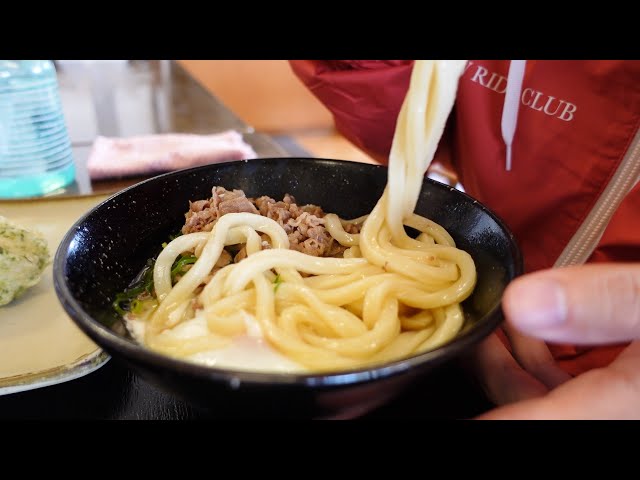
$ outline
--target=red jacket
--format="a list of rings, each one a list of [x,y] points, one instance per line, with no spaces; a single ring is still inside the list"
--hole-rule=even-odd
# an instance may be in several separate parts
[[[505,170],[505,147],[501,132],[501,120],[510,61],[469,61],[460,81],[456,103],[435,159],[455,170],[466,191],[495,211],[511,228],[522,247],[527,271],[551,267],[560,259],[569,263],[640,260],[640,184],[636,183],[640,168],[640,61],[527,61],[522,87],[517,127],[513,144],[513,165],[511,171]],[[409,83],[412,61],[301,61],[290,61],[294,72],[334,115],[336,127],[348,139],[382,163],[386,163],[398,113]],[[573,374],[607,364],[618,354],[622,347],[581,348],[564,345],[550,345],[561,366]],[[587,249],[582,260],[561,255],[586,220],[594,220],[596,206],[600,215],[590,225],[602,225],[602,236],[594,249]],[[603,196],[613,187],[612,180],[622,194]]]

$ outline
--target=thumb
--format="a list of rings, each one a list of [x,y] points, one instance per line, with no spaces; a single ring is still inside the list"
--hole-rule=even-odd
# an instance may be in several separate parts
[[[609,263],[576,266],[542,271],[519,277],[508,286],[503,299],[503,308],[508,322],[524,333],[552,342],[583,344],[597,344],[622,342],[640,338],[640,263]]]

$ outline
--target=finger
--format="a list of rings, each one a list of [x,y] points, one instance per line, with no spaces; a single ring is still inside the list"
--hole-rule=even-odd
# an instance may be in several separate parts
[[[503,306],[506,315],[510,322],[523,333],[549,341],[578,344],[598,344],[622,342],[640,338],[640,264],[593,264],[542,271],[522,276],[513,281],[504,293]]]
[[[524,335],[507,322],[503,327],[503,329],[511,345],[514,357],[521,366],[550,389],[552,389],[573,378],[558,366],[549,349],[544,341]]]
[[[557,388],[544,397],[498,408],[476,418],[479,419],[602,419],[640,419],[640,342],[636,341],[626,348],[609,367],[592,370],[577,377]]]
[[[522,369],[511,355],[507,349],[496,335],[492,334],[476,348],[469,358],[469,364],[476,376],[490,401],[497,405],[502,405],[544,395],[548,390],[544,385]]]

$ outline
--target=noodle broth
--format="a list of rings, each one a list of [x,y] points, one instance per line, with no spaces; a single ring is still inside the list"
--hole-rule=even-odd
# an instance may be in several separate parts
[[[403,250],[390,244],[383,231],[369,239],[360,237],[371,221],[368,215],[347,221],[314,205],[298,205],[294,197],[286,194],[282,202],[269,197],[247,198],[241,190],[228,191],[221,187],[214,187],[210,198],[189,202],[190,207],[180,232],[165,243],[159,257],[149,261],[133,285],[116,297],[114,307],[123,318],[129,331],[136,340],[160,352],[206,365],[223,368],[290,373],[355,368],[397,359],[437,348],[457,335],[463,327],[464,317],[459,303],[468,297],[475,283],[475,267],[470,256],[455,247],[455,242],[442,227],[416,214],[406,222],[417,230],[417,249]],[[249,275],[253,284],[225,294],[225,281],[260,256],[264,257]],[[171,297],[202,262],[209,262],[182,295]],[[414,256],[404,259],[404,251]]]

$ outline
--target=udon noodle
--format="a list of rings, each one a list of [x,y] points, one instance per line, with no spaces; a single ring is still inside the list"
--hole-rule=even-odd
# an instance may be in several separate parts
[[[141,315],[128,314],[128,319],[139,340],[152,349],[176,357],[196,360],[206,352],[227,351],[231,346],[248,338],[258,339],[280,358],[286,358],[291,370],[315,371],[344,370],[401,358],[436,348],[450,341],[460,332],[465,318],[460,303],[471,294],[476,282],[476,270],[471,256],[459,248],[444,228],[414,212],[427,169],[432,159],[454,101],[458,80],[466,63],[462,61],[415,61],[409,89],[399,115],[389,161],[387,187],[370,214],[355,220],[345,220],[332,213],[324,216],[324,226],[333,238],[346,248],[341,258],[316,257],[290,249],[287,234],[274,219],[251,213],[229,213],[219,218],[211,231],[185,234],[170,241],[162,250],[153,267],[155,303]],[[246,244],[246,258],[211,273],[226,245]],[[177,282],[172,282],[171,268],[183,252],[195,252],[197,259]],[[354,222],[361,227],[359,235],[348,233],[344,227]],[[420,233],[414,239],[405,232],[406,226]],[[252,368],[237,362],[231,367]],[[268,238],[269,249],[263,249],[264,238]]]

